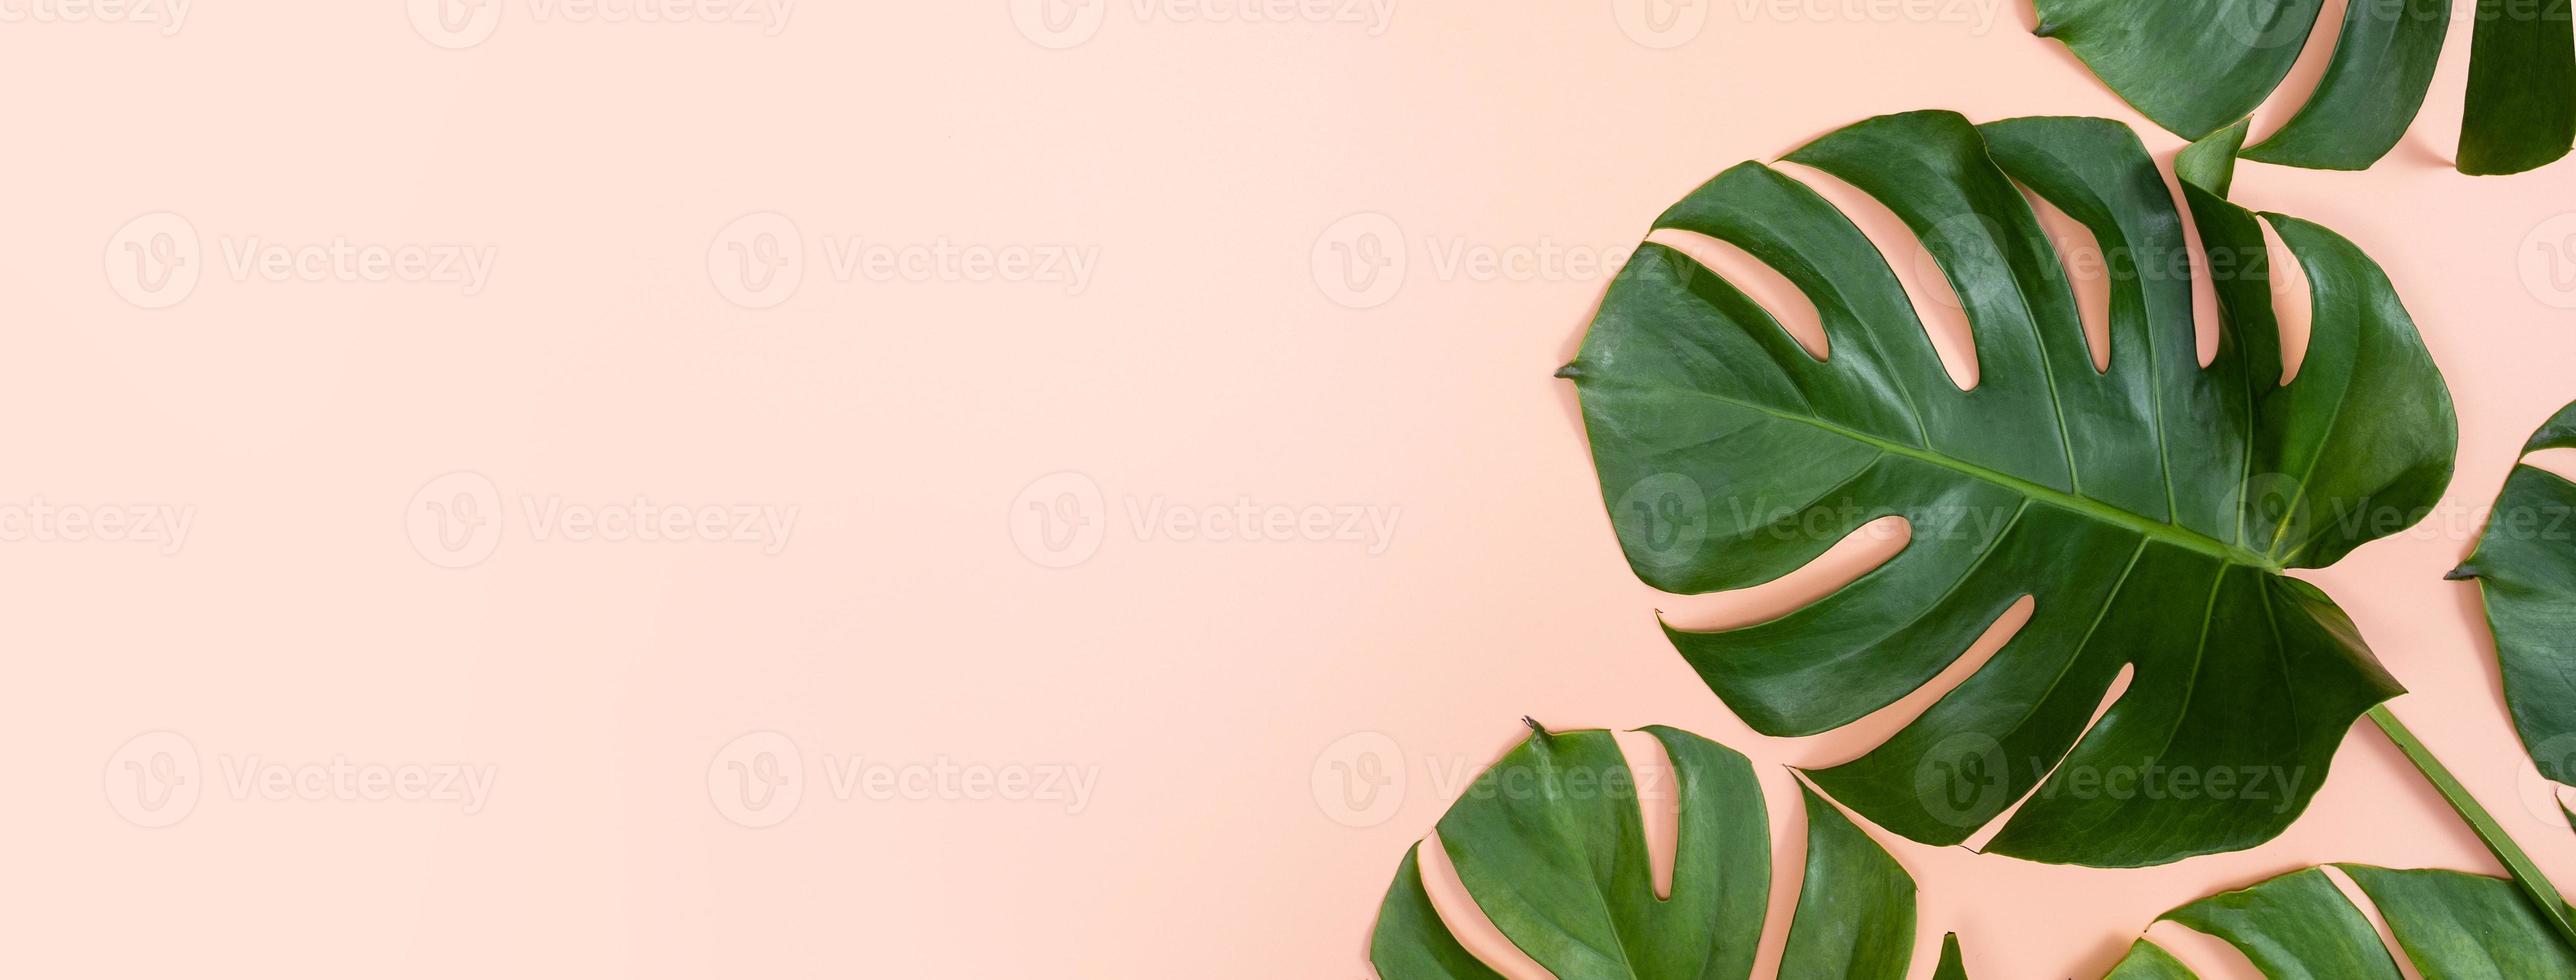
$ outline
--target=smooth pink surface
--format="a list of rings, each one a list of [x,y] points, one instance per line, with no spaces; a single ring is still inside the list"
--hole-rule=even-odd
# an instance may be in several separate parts
[[[2138,118],[2027,27],[2021,2],[1343,3],[1252,23],[1173,3],[793,3],[782,23],[611,19],[567,0],[196,1],[172,30],[18,2],[0,31],[13,149],[1,263],[11,350],[0,362],[0,571],[13,642],[0,726],[16,747],[0,975],[1364,978],[1366,936],[1389,872],[1528,714],[1558,728],[1680,725],[1752,754],[1773,791],[1785,911],[1800,839],[1788,766],[1846,759],[1884,725],[1800,741],[1753,737],[1660,639],[1652,611],[1712,621],[1743,600],[1664,597],[1637,583],[1614,546],[1565,383],[1554,381],[1616,262],[1661,208],[1713,173],[1871,114],[1911,108]],[[2471,589],[2446,582],[2527,431],[2575,391],[2574,170],[2475,180],[2447,170],[2468,41],[2463,19],[2418,132],[2376,171],[2326,175],[2247,164],[2236,197],[2334,226],[2386,263],[2451,382],[2465,433],[2447,511],[2320,574],[2411,693],[2396,707],[2562,882],[2576,883],[2576,844],[2511,737]],[[2352,734],[2310,816],[2268,847],[2143,871],[2081,871],[1884,840],[1921,883],[1926,963],[1941,930],[1961,931],[1979,978],[2094,976],[2162,909],[2314,861],[2494,869],[2433,793],[2367,725]],[[2183,950],[2220,975],[2246,968],[2203,943]]]

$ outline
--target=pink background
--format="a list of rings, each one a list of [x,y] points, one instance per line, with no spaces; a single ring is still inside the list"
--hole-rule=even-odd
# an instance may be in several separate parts
[[[1662,207],[1719,169],[1886,110],[2135,116],[2028,28],[2022,0],[1682,4],[1661,34],[1633,1],[1354,4],[1248,24],[1188,4],[1099,0],[1049,24],[1035,2],[795,3],[783,24],[613,19],[544,0],[346,2],[215,0],[64,20],[65,7],[5,0],[0,66],[12,98],[12,200],[0,246],[11,351],[1,362],[0,572],[15,636],[0,725],[16,751],[0,973],[31,976],[1367,977],[1366,934],[1396,860],[1532,714],[1555,728],[1684,726],[1753,755],[1772,789],[1785,911],[1801,839],[1788,766],[1847,759],[1893,722],[1801,741],[1752,736],[1658,637],[1652,610],[1714,623],[1783,597],[1675,599],[1638,585],[1614,546],[1565,383],[1555,381],[1615,262]],[[2451,382],[2465,433],[2447,512],[2320,575],[2412,693],[2397,708],[2562,882],[2576,882],[2576,845],[2510,734],[2470,588],[2445,583],[2527,431],[2576,392],[2566,267],[2576,169],[2476,180],[2448,171],[2469,27],[2461,21],[2416,134],[2375,172],[2331,175],[2246,165],[2236,197],[2334,226],[2386,263]],[[2464,828],[2368,725],[2354,732],[2307,820],[2265,848],[2139,872],[2054,868],[1883,839],[1922,884],[1924,954],[1957,929],[1979,978],[2096,976],[2157,912],[2204,893],[2325,859],[2494,870]],[[2188,936],[2177,947],[2216,976],[2246,965]]]

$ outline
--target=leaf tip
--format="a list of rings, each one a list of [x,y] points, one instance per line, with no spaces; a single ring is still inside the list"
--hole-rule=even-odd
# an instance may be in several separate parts
[[[1525,715],[1521,719],[1522,723],[1526,726],[1540,739],[1552,739],[1553,734],[1531,716]]]
[[[1579,363],[1568,363],[1562,367],[1554,374],[1554,378],[1569,380],[1580,380],[1584,375]]]
[[[2051,22],[2040,22],[2032,31],[2032,36],[2040,38],[2051,38],[2057,35],[2063,28],[2063,24]]]
[[[2460,565],[2444,575],[2445,581],[2468,581],[2484,578],[2485,570],[2473,563]]]

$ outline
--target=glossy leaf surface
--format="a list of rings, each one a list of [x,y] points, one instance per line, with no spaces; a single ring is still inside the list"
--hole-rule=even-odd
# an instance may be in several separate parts
[[[1477,906],[1514,945],[1561,980],[1715,980],[1749,977],[1768,908],[1771,854],[1766,806],[1748,761],[1719,744],[1669,728],[1649,728],[1671,761],[1680,811],[1670,896],[1656,895],[1638,800],[1638,783],[1609,732],[1591,731],[1533,735],[1479,778],[1438,824],[1438,840]],[[1915,884],[1896,861],[1828,803],[1807,793],[1808,832],[1804,890],[1792,919],[1779,977],[1893,979],[1904,976],[1915,947]],[[1384,900],[1371,945],[1372,960],[1384,980],[1480,980],[1502,976],[1470,953],[1443,923],[1420,877],[1418,846],[1407,853]]]
[[[2515,467],[2499,495],[2475,554],[2449,577],[2477,582],[2498,652],[2506,698],[2519,733],[2543,776],[2562,784],[2576,783],[2576,484],[2544,469],[2526,464]],[[2569,405],[2540,428],[2523,448],[2524,453],[2576,447],[2576,405]]]
[[[1951,382],[1887,261],[1851,221],[1802,183],[1757,162],[1731,168],[1670,209],[1655,225],[1726,240],[1777,270],[1814,302],[1829,338],[1828,356],[1814,358],[1743,291],[1673,248],[1647,243],[1613,285],[1572,366],[1606,499],[1632,569],[1667,592],[1701,593],[1760,585],[1801,567],[1865,522],[1903,516],[1912,538],[1893,560],[1811,604],[1770,622],[1716,632],[1666,631],[1709,686],[1758,731],[1786,736],[1827,732],[1880,710],[1932,681],[2023,596],[2036,602],[2030,619],[1993,658],[1873,751],[1810,776],[1821,789],[1880,826],[1921,842],[1955,845],[2026,797],[1988,849],[2045,862],[2134,867],[2252,846],[2279,834],[2308,803],[2351,721],[2398,690],[2329,597],[2283,570],[2328,566],[2361,543],[2400,530],[2437,500],[2450,472],[2457,434],[2447,391],[2384,274],[2351,243],[2312,223],[2247,211],[2186,183],[2225,315],[2214,363],[2198,363],[2192,309],[2193,257],[2167,183],[2130,130],[2104,119],[2032,118],[1975,126],[1949,112],[1881,116],[1824,137],[1787,158],[1831,174],[1888,206],[1936,258],[1973,328],[1981,381],[1969,392]],[[2063,261],[2040,228],[2024,187],[2089,228],[2110,271],[2109,369],[2096,371]],[[2315,330],[2296,380],[2285,385],[2262,226],[2274,227],[2309,277]],[[2134,668],[2127,690],[2093,723],[2115,680]]]
[[[2452,0],[2352,0],[2332,38],[2317,38],[2322,0],[2037,0],[2039,35],[2060,40],[2111,89],[2167,130],[2195,140],[2241,121],[2277,92],[2306,44],[2332,44],[2325,72],[2286,125],[2242,154],[2247,158],[2301,168],[2364,170],[2385,156],[2404,136],[2426,98],[2453,11]],[[2472,44],[2456,164],[2461,172],[2478,176],[2534,170],[2566,156],[2576,138],[2576,24],[2571,24],[2570,0],[2474,0]]]
[[[2239,949],[2271,980],[2399,980],[2398,954],[2425,980],[2576,976],[2576,956],[2509,881],[2443,870],[2397,871],[2361,865],[2335,865],[2352,879],[2388,924],[2399,949],[2394,955],[2367,917],[2317,868],[2305,869],[2175,909],[2162,918],[2220,938]],[[2198,975],[2152,941],[2140,940],[2109,976],[2115,980],[2180,980]]]

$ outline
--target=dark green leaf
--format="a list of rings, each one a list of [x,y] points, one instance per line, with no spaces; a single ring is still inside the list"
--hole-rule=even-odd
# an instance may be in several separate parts
[[[2161,0],[2146,4],[2133,0],[2036,0],[2039,34],[2062,42],[2120,96],[2164,128],[2194,140],[2249,115],[2287,77],[2317,19],[2322,0]]]
[[[2197,975],[2160,947],[2142,939],[2134,943],[2129,953],[2106,976],[2105,980],[2197,980]]]
[[[2510,881],[2443,870],[2398,871],[2349,864],[2335,866],[2350,876],[2388,924],[2415,975],[2432,979],[2576,977],[2576,957]],[[2394,980],[2401,975],[2397,959],[2363,913],[2317,868],[2306,868],[2244,889],[2207,898],[2169,912],[2162,918],[2223,939],[2246,954],[2269,980]],[[2110,980],[2181,980],[2195,975],[2163,950],[2141,939],[2110,976]]]
[[[2281,85],[2318,22],[2320,0],[2037,0],[2042,35],[2060,40],[2112,89],[2161,126],[2194,141],[2246,118]],[[2368,168],[2398,143],[2425,99],[2447,28],[2450,0],[2357,0],[2348,6],[2325,74],[2311,97],[2278,133],[2244,152],[2246,158],[2300,167],[2352,170]]]
[[[1509,940],[1561,980],[1717,980],[1750,976],[1769,902],[1770,850],[1766,808],[1749,764],[1741,755],[1690,733],[1659,727],[1646,730],[1662,744],[1672,763],[1679,802],[1678,838],[1670,898],[1656,897],[1637,801],[1637,783],[1609,732],[1537,733],[1484,773],[1438,824],[1438,838],[1476,904]],[[1914,946],[1915,884],[1897,863],[1832,806],[1810,795],[1806,887],[1790,926],[1780,977],[1895,978],[1903,977]],[[1495,977],[1456,941],[1434,911],[1409,851],[1383,904],[1372,942],[1372,961],[1385,980]]]
[[[2338,865],[2350,876],[2386,919],[2401,949],[2427,980],[2454,977],[2576,977],[2576,955],[2509,881],[2443,870],[2397,871],[2359,865]]]
[[[1963,957],[1956,934],[1947,934],[1944,938],[1942,954],[1933,980],[1968,980],[1968,975],[1964,967]]]
[[[2541,167],[2566,155],[2576,137],[2576,27],[2571,27],[2569,0],[2480,0],[2472,44],[2472,57],[2458,161],[2461,172],[2480,175],[2517,173]]]
[[[2224,940],[2245,953],[2270,980],[2400,980],[2396,964],[2368,919],[2350,903],[2322,871],[2311,867],[2240,890],[2213,896],[2169,912],[2164,918]]]
[[[2576,485],[2546,470],[2525,464],[2512,470],[2495,504],[2477,550],[2451,578],[2477,581],[2501,662],[2505,696],[2521,738],[2543,776],[2560,783],[2576,783]],[[2576,447],[2576,405],[2569,405],[2537,432],[2522,450],[2526,454],[2546,449]]]
[[[2036,0],[2041,36],[2059,39],[2107,85],[2159,125],[2196,141],[2247,117],[2278,89],[2316,28],[2322,0]],[[2423,105],[2447,30],[2452,0],[2356,0],[2348,5],[2324,75],[2292,119],[2269,138],[2241,152],[2248,159],[2309,168],[2356,170],[2373,165],[2401,140]],[[2576,139],[2576,24],[2571,24],[2569,0],[2478,0],[2457,167],[2466,174],[2510,174],[2538,168],[2565,156]]]
[[[1710,687],[1766,735],[1808,735],[1848,724],[1899,700],[1939,674],[2021,596],[2037,600],[2030,620],[1993,659],[1874,752],[1811,775],[1818,787],[1880,826],[1925,843],[1956,844],[2029,794],[1990,849],[2040,861],[2127,867],[2252,846],[2279,834],[2307,804],[2353,718],[2399,691],[2327,596],[2281,571],[2324,566],[2421,516],[2447,483],[2457,436],[2447,391],[2383,273],[2347,241],[2311,223],[2250,212],[2187,186],[2226,311],[2217,361],[2203,369],[2193,343],[2191,257],[2167,186],[2133,133],[2105,119],[2033,118],[1975,127],[1953,113],[1929,112],[1876,118],[1825,137],[1789,157],[1842,178],[1895,211],[1938,261],[1973,324],[1981,382],[1969,393],[1949,381],[1892,270],[1849,220],[1803,185],[1760,163],[1735,166],[1671,208],[1656,225],[1727,240],[1781,272],[1815,302],[1831,345],[1820,363],[1735,286],[1672,249],[1648,243],[1613,285],[1573,366],[1614,527],[1635,571],[1666,591],[1699,593],[1758,585],[1797,569],[1865,522],[1895,514],[1911,522],[1912,541],[1888,564],[1793,614],[1738,630],[1668,633]],[[2026,186],[2091,229],[2111,270],[2109,371],[2095,371],[2065,271],[2021,193]],[[2317,327],[2296,383],[2284,385],[2260,223],[2268,220],[2308,272]],[[2087,732],[2087,723],[2123,667],[2136,668],[2127,693]]]
[[[2425,100],[2446,32],[2450,0],[2357,0],[2351,3],[2331,61],[2316,91],[2285,126],[2262,142],[2244,151],[2245,158],[2284,165],[2322,169],[2361,170],[2373,165],[2401,140]]]
[[[1910,962],[1915,931],[1916,884],[1894,860],[1829,803],[1801,788],[1809,823],[1805,882],[1788,937],[1780,976],[1786,978],[1903,977]]]
[[[2232,187],[2235,160],[2251,125],[2245,120],[2234,125],[2211,134],[2187,147],[2178,154],[2175,166],[2176,175],[2183,183],[2196,186],[2221,199],[2227,197]]]

